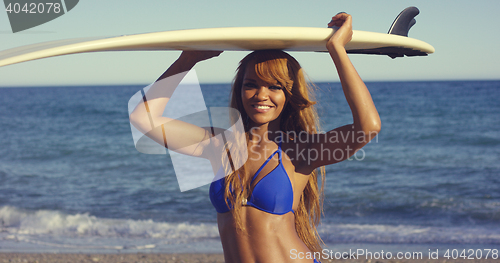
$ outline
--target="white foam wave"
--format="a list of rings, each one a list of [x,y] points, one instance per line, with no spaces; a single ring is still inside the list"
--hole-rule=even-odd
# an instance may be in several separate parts
[[[203,238],[218,238],[218,232],[215,224],[200,224],[178,223],[155,222],[152,220],[108,219],[92,216],[87,213],[83,214],[68,215],[57,211],[43,210],[32,212],[25,211],[9,206],[5,206],[0,209],[0,226],[3,232],[8,232],[12,234],[37,235],[67,236],[72,237],[78,236],[81,237],[127,237],[180,239]]]
[[[11,248],[10,250],[24,251],[31,250],[34,244],[37,250],[44,248],[50,248],[62,250],[103,250],[113,250],[130,249],[139,250],[160,248],[170,245],[186,244],[200,242],[217,243],[219,235],[216,224],[198,224],[157,222],[150,220],[113,219],[99,218],[86,213],[72,215],[50,210],[26,211],[13,207],[5,206],[0,208],[0,249]]]

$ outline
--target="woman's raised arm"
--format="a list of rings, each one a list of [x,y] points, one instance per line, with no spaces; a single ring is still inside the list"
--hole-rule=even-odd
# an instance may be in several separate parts
[[[207,157],[206,147],[210,142],[209,138],[213,135],[209,127],[200,127],[185,122],[162,116],[169,100],[177,87],[187,73],[193,68],[196,63],[219,55],[221,51],[184,51],[180,56],[158,79],[149,89],[145,95],[142,102],[130,113],[130,121],[137,129],[158,143],[172,150],[188,155],[200,157]]]
[[[352,39],[352,20],[351,16],[345,13],[340,13],[332,18],[332,23],[340,27],[327,43],[327,48],[335,64],[342,86],[346,98],[352,112],[354,130],[361,132],[366,136],[366,142],[369,142],[380,130],[381,124],[379,115],[368,90],[365,84],[358,74],[350,60],[345,49],[345,45]]]
[[[352,39],[352,20],[351,16],[345,13],[340,13],[333,17],[329,25],[339,27],[327,43],[327,48],[332,59],[336,67],[345,96],[351,110],[353,118],[353,124],[340,127],[323,134],[310,136],[318,136],[317,140],[310,140],[311,143],[307,144],[309,151],[314,150],[318,153],[317,157],[313,160],[307,160],[308,164],[308,169],[313,169],[322,166],[342,161],[348,158],[365,145],[377,135],[381,128],[381,123],[379,115],[368,90],[365,84],[358,74],[350,60],[345,49],[345,45]]]

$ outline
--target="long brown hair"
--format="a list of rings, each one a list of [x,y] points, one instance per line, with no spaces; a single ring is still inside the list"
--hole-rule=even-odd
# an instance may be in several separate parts
[[[293,131],[296,135],[301,132],[316,133],[320,130],[318,117],[315,107],[313,87],[306,80],[305,75],[299,63],[291,56],[283,51],[275,50],[263,50],[250,53],[240,62],[232,87],[230,106],[238,110],[243,120],[249,119],[243,107],[241,97],[241,89],[245,72],[248,66],[254,66],[256,74],[263,80],[270,83],[277,82],[283,86],[286,99],[286,104],[281,114],[280,129],[285,133]],[[318,234],[316,227],[320,221],[322,209],[324,178],[324,166],[320,169],[322,183],[321,190],[318,186],[318,171],[313,171],[310,175],[308,182],[302,194],[298,208],[295,212],[295,227],[298,235],[311,251],[320,252],[322,241]],[[239,215],[241,210],[243,201],[248,195],[250,183],[250,177],[236,175],[246,173],[245,164],[241,168],[226,177],[225,196],[226,202],[230,202],[229,206],[233,207],[232,212],[238,230],[245,230]],[[248,142],[250,129],[248,122],[244,122],[246,137]]]

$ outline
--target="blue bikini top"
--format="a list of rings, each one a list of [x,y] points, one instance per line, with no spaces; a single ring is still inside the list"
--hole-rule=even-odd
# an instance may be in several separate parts
[[[293,204],[293,188],[289,177],[282,163],[282,157],[281,142],[280,142],[277,149],[263,164],[252,178],[251,183],[252,183],[261,171],[277,152],[279,156],[279,165],[257,182],[253,189],[251,194],[244,205],[254,207],[262,211],[273,214],[282,215],[291,211],[294,212],[292,208]],[[230,211],[230,207],[227,206],[224,199],[225,183],[225,177],[216,181],[212,182],[209,190],[210,200],[218,213],[224,213]]]

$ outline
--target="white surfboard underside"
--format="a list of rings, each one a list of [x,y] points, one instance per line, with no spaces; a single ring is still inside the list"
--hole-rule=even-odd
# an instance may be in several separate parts
[[[326,51],[325,43],[335,31],[330,28],[294,27],[235,27],[231,28],[213,28],[170,31],[102,38],[87,38],[60,40],[24,46],[6,50],[0,52],[0,66],[8,65],[37,59],[70,54],[103,51],[136,51],[159,50],[229,50],[233,51],[244,50],[279,49],[290,51]],[[345,48],[349,51],[377,49],[392,47],[417,51],[425,55],[435,51],[431,45],[419,40],[403,36],[354,30],[352,39]]]

